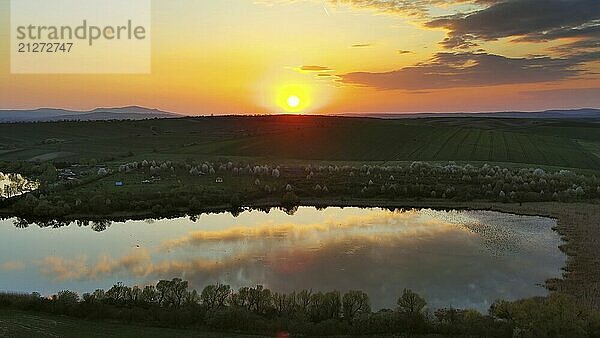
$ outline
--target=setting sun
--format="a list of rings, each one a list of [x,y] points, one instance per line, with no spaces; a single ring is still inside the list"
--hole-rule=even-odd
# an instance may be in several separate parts
[[[313,109],[315,105],[314,99],[315,95],[315,88],[309,84],[297,82],[293,84],[279,85],[275,86],[275,102],[277,107],[288,113],[305,113]]]
[[[290,96],[287,101],[289,107],[294,108],[298,107],[299,106],[301,102],[299,98],[296,96]]]

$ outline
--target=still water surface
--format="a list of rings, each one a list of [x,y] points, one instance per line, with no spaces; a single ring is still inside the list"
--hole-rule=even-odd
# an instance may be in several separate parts
[[[560,238],[551,228],[556,225],[555,220],[538,217],[520,216],[484,211],[435,211],[431,210],[393,211],[379,209],[329,208],[324,210],[302,207],[293,216],[274,209],[269,214],[259,211],[247,211],[236,217],[229,214],[202,215],[195,222],[187,218],[110,223],[107,229],[98,233],[98,227],[82,226],[74,223],[60,228],[41,228],[35,225],[24,228],[15,227],[15,220],[0,220],[0,290],[50,294],[66,289],[87,293],[98,288],[109,289],[117,280],[133,286],[151,284],[158,280],[179,277],[190,281],[191,286],[200,289],[209,283],[224,282],[235,288],[260,284],[277,291],[291,291],[305,288],[322,291],[359,289],[367,292],[375,309],[394,306],[395,300],[405,287],[423,294],[432,308],[452,306],[462,308],[468,307],[486,311],[495,299],[513,299],[547,294],[541,285],[548,278],[559,277],[566,258],[559,250]]]

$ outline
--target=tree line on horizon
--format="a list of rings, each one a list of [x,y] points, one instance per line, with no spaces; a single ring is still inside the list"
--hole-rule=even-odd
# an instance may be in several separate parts
[[[115,320],[152,326],[236,332],[271,335],[284,333],[294,335],[356,335],[379,334],[434,334],[497,337],[600,337],[600,313],[578,306],[569,296],[558,294],[515,301],[495,301],[487,314],[468,309],[445,308],[433,310],[428,309],[426,299],[406,288],[398,298],[394,309],[372,310],[368,295],[360,290],[319,292],[304,290],[287,293],[274,292],[260,285],[233,290],[229,285],[221,284],[208,285],[200,292],[189,288],[188,282],[178,278],[162,280],[155,285],[129,287],[119,282],[108,290],[99,290],[81,295],[71,291],[62,291],[50,297],[43,297],[39,294],[16,294],[0,293],[0,307],[64,315],[91,320]]]

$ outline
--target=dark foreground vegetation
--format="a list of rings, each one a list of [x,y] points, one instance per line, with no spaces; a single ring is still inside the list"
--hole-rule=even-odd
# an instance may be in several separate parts
[[[222,338],[226,337],[235,338],[256,338],[256,335],[248,335],[218,332],[210,332],[195,330],[154,327],[137,324],[114,321],[87,320],[75,317],[41,312],[24,311],[0,307],[0,336],[4,337],[19,338],[42,337],[81,338],[81,337],[92,338],[117,337],[170,338],[198,337],[207,338]]]
[[[245,287],[235,291],[225,284],[209,285],[200,292],[189,290],[187,282],[177,278],[169,281],[163,279],[154,286],[129,287],[119,283],[108,290],[97,290],[82,296],[70,291],[63,291],[49,298],[38,295],[0,294],[0,308],[57,314],[92,320],[108,320],[154,326],[271,335],[337,335],[408,334],[433,334],[496,337],[600,337],[600,313],[579,307],[569,296],[555,294],[545,298],[540,297],[511,302],[497,301],[491,307],[488,314],[482,314],[476,311],[450,308],[431,310],[427,309],[425,299],[410,290],[406,290],[398,297],[396,309],[371,310],[368,295],[360,291],[349,291],[343,294],[337,291],[325,292],[299,291],[288,294],[274,292],[261,286]]]

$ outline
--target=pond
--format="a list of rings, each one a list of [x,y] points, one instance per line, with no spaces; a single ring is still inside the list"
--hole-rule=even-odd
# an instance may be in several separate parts
[[[320,210],[302,206],[293,216],[275,208],[268,213],[260,211],[246,211],[235,217],[230,214],[203,214],[193,221],[187,218],[109,223],[104,231],[77,222],[60,228],[18,227],[15,219],[0,221],[0,291],[37,292],[48,295],[66,289],[80,292],[90,292],[98,288],[109,289],[117,280],[129,285],[153,285],[157,280],[179,277],[190,281],[192,287],[200,289],[211,283],[224,282],[235,288],[260,284],[276,291],[308,289],[323,291],[359,289],[369,293],[373,309],[392,308],[404,288],[410,288],[426,297],[430,308],[448,307],[471,308],[486,311],[495,299],[509,300],[545,294],[544,280],[560,276],[567,257],[558,249],[562,239],[551,229],[557,222],[552,219],[484,211],[444,211],[424,210],[392,211],[385,209],[331,208]]]

